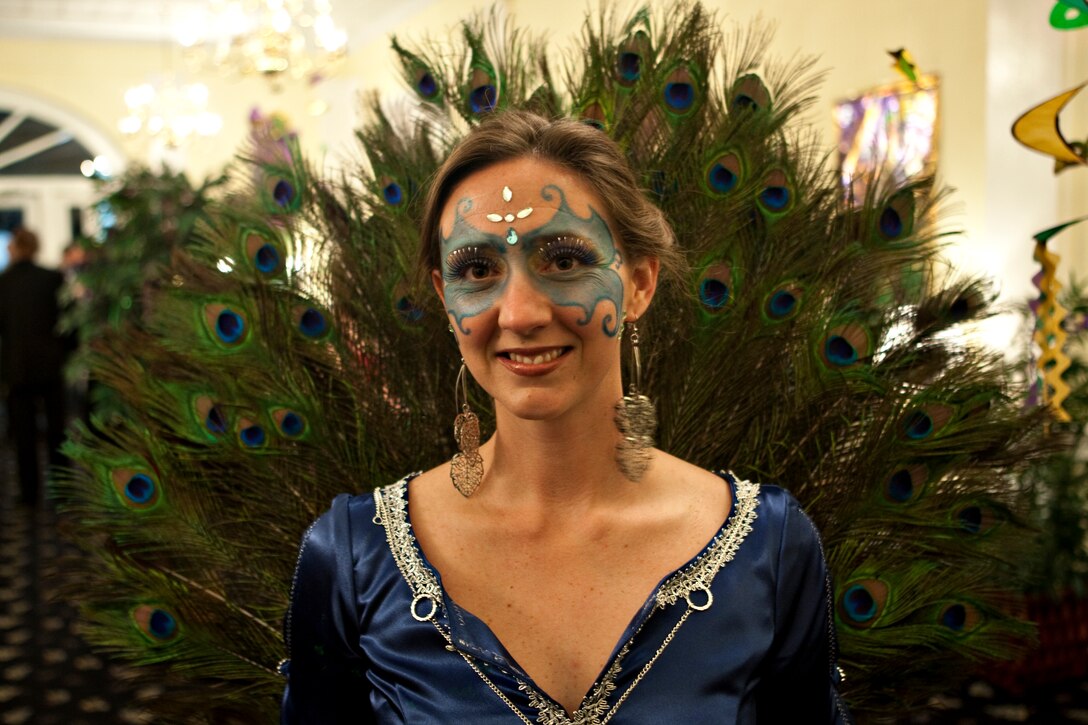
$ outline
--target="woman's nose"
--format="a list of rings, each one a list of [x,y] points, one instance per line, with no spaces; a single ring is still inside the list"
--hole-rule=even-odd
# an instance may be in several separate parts
[[[500,299],[499,325],[504,329],[523,334],[546,325],[552,320],[553,310],[552,300],[530,277],[527,272],[519,271],[511,275]]]

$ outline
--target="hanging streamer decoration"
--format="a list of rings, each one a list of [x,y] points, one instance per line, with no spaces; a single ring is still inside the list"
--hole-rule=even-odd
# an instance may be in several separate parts
[[[1055,274],[1060,257],[1046,248],[1048,241],[1063,230],[1088,219],[1088,217],[1081,217],[1047,229],[1034,235],[1036,243],[1034,258],[1043,268],[1032,280],[1040,291],[1035,307],[1036,323],[1033,338],[1041,353],[1036,363],[1040,372],[1043,403],[1050,406],[1055,416],[1062,422],[1069,422],[1071,418],[1061,405],[1071,391],[1062,377],[1072,362],[1063,350],[1067,335],[1063,328],[1063,323],[1068,311],[1059,303],[1058,294],[1062,286]]]

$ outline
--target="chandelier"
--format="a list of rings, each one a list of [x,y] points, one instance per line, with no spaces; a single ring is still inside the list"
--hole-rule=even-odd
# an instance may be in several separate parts
[[[279,90],[286,79],[303,80],[313,84],[336,72],[346,56],[346,33],[334,23],[329,0],[211,0],[204,14],[194,15],[176,27],[176,36],[187,56],[197,64],[225,70],[229,73],[244,76],[259,75],[270,79],[274,90]]]
[[[129,88],[123,96],[129,113],[119,121],[118,126],[122,133],[132,136],[142,133],[154,139],[160,139],[168,148],[179,148],[196,136],[210,136],[218,133],[222,126],[222,119],[218,114],[208,111],[208,88],[203,84],[180,84],[170,79],[159,83],[146,83]]]

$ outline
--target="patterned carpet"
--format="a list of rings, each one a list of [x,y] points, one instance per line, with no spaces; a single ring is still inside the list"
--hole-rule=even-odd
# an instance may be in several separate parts
[[[126,670],[91,652],[79,636],[75,608],[57,597],[60,555],[76,550],[59,539],[52,506],[44,505],[36,511],[14,501],[17,486],[12,452],[6,443],[0,450],[0,725],[121,725],[152,722],[136,704],[157,694],[153,687],[136,690],[129,685]]]
[[[132,725],[154,722],[139,706],[160,694],[161,688],[134,685],[129,670],[91,651],[79,636],[75,607],[57,596],[61,555],[76,555],[78,549],[58,538],[56,516],[48,502],[33,511],[15,502],[16,479],[12,452],[6,440],[0,439],[0,725]],[[1088,723],[1088,683],[1075,682],[1034,690],[1015,698],[979,680],[953,695],[936,699],[925,712],[903,713],[896,721],[902,725],[980,725],[1004,723]]]

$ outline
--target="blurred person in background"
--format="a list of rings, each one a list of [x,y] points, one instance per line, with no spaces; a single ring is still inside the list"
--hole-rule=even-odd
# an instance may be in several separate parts
[[[44,410],[50,464],[57,465],[64,461],[59,451],[64,436],[64,388],[62,372],[66,349],[65,340],[56,330],[59,313],[58,294],[64,282],[63,273],[38,266],[34,261],[39,245],[37,235],[22,227],[13,234],[8,246],[10,261],[8,268],[0,274],[0,384],[6,389],[10,435],[15,445],[22,503],[32,507],[39,505],[42,477],[38,457],[38,409]]]

